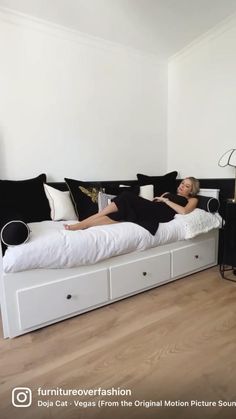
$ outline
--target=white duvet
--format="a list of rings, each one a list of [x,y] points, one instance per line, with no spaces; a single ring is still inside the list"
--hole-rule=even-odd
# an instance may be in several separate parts
[[[83,231],[69,231],[64,229],[63,222],[46,221],[29,224],[31,232],[29,241],[22,245],[11,247],[7,249],[3,258],[3,268],[6,273],[11,272],[15,272],[39,268],[68,268],[91,264],[115,256],[136,251],[140,251],[163,244],[194,237],[202,233],[221,226],[222,220],[219,214],[211,214],[199,209],[195,209],[192,213],[185,215],[176,215],[174,220],[167,223],[160,223],[159,227],[155,236],[151,235],[147,230],[133,223],[125,222],[103,226],[93,227]]]

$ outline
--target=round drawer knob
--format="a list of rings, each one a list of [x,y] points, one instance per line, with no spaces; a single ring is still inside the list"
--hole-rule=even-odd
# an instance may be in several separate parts
[[[144,271],[143,274],[143,276],[146,276],[147,274],[148,273]]]
[[[69,293],[66,297],[68,300],[72,298],[72,295],[70,294]]]

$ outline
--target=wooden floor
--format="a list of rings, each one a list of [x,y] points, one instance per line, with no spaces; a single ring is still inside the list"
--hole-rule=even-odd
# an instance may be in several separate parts
[[[0,419],[24,418],[49,419],[125,418],[192,419],[202,418],[227,419],[236,417],[236,407],[219,407],[220,401],[229,402],[236,401],[236,283],[224,280],[220,276],[217,268],[210,269],[116,303],[14,339],[0,339]],[[92,389],[127,389],[131,391],[131,396],[50,396],[37,394],[39,386],[43,389]],[[217,402],[215,407],[170,407],[112,406],[99,408],[97,404],[103,400],[110,403],[125,401],[135,403],[169,401],[177,403],[194,401]],[[27,387],[31,389],[33,397],[31,407],[13,407],[11,401],[11,390],[17,387]],[[42,401],[50,401],[55,404],[56,400],[67,402],[67,406],[42,407],[37,405]],[[97,406],[88,408],[75,406],[74,402],[95,402]],[[24,399],[21,393],[14,403],[23,404]],[[15,395],[23,390],[15,390]]]

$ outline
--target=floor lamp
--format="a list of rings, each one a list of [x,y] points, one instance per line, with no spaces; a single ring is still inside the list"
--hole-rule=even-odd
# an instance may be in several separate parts
[[[221,167],[231,166],[234,167],[235,171],[234,190],[234,198],[229,201],[236,203],[236,149],[230,149],[223,154],[219,160],[218,165]]]

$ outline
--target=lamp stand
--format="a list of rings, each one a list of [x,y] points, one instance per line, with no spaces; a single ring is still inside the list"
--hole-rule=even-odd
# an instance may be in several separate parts
[[[229,150],[222,155],[218,163],[219,166],[222,167],[230,166],[235,168],[234,189],[234,196],[232,199],[228,199],[228,203],[229,202],[236,204],[236,148]]]
[[[234,204],[236,201],[236,165],[235,167],[235,179],[234,192]]]
[[[236,203],[236,165],[235,167],[235,173],[234,188],[234,198],[230,199],[227,200],[227,201],[232,203]]]

